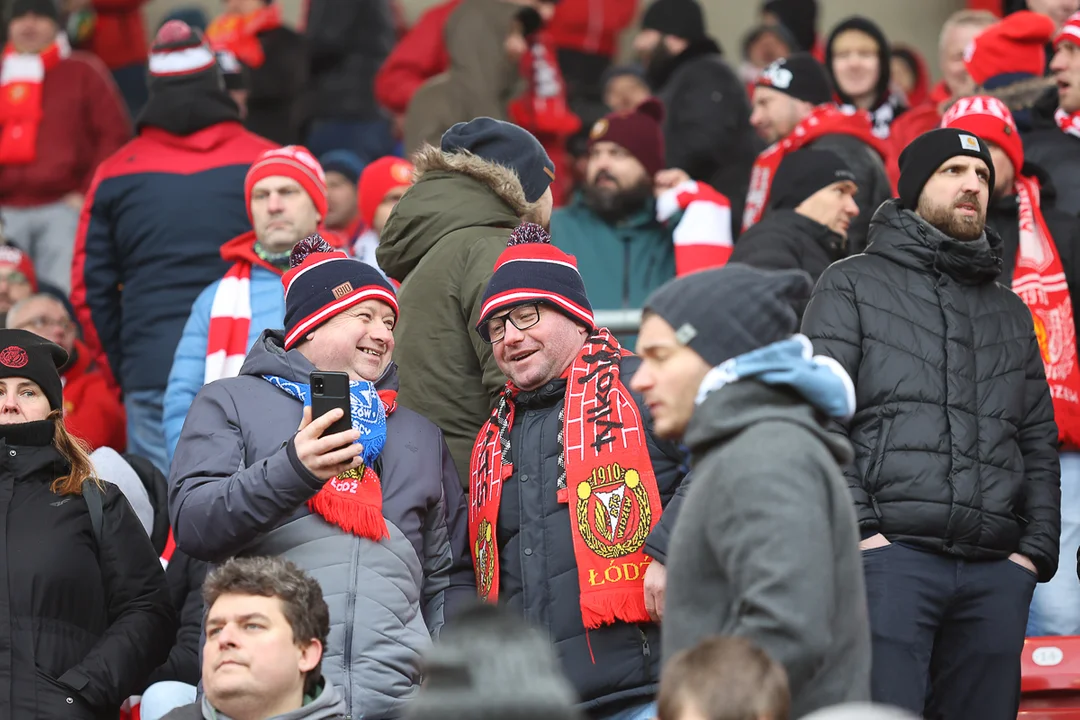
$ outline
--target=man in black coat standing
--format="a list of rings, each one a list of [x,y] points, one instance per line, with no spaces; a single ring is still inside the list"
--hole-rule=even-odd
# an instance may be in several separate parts
[[[740,237],[729,261],[771,270],[800,269],[808,273],[814,284],[829,265],[845,256],[847,235],[852,221],[860,212],[854,198],[858,190],[855,174],[839,156],[828,150],[804,149],[790,154],[781,162],[774,180],[767,211],[761,220]]]
[[[667,112],[664,129],[667,158],[666,167],[683,169],[693,179],[705,182],[728,198],[732,204],[733,237],[740,231],[743,204],[754,159],[763,146],[750,124],[750,105],[743,84],[723,59],[720,47],[706,33],[704,14],[697,0],[655,0],[644,13],[641,30],[634,41],[634,48],[646,67],[646,77],[654,94],[662,100]]]
[[[936,718],[1015,719],[1019,703],[1020,663],[1029,604],[1037,581],[1048,581],[1057,570],[1060,521],[1060,497],[1057,426],[1031,311],[1018,294],[996,282],[1001,272],[1001,240],[984,226],[996,171],[986,142],[970,132],[945,127],[919,136],[900,156],[899,200],[888,201],[874,214],[867,251],[834,264],[822,276],[807,307],[802,326],[818,353],[835,358],[855,381],[856,413],[845,429],[857,455],[846,471],[859,523],[872,636],[872,699]]]

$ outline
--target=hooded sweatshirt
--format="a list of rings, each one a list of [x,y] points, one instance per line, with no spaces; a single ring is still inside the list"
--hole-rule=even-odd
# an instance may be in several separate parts
[[[855,99],[845,93],[840,87],[833,69],[834,55],[833,47],[836,39],[839,35],[850,30],[858,31],[873,38],[878,47],[879,69],[874,101],[868,109],[873,119],[874,133],[879,138],[889,138],[891,123],[908,108],[901,95],[891,92],[891,54],[889,42],[884,34],[876,24],[864,17],[854,16],[839,23],[830,34],[826,48],[825,66],[840,103],[844,105],[855,106]]]
[[[825,430],[820,420],[826,415],[839,416],[854,409],[854,389],[848,376],[827,360],[809,358],[809,340],[797,336],[728,361],[707,376],[684,439],[693,456],[693,479],[669,548],[666,606],[663,635],[663,657],[668,658],[711,635],[742,636],[754,642],[785,667],[789,678],[793,718],[839,703],[869,699],[870,638],[857,525],[841,466],[853,457],[850,444]]]
[[[325,679],[324,684],[317,696],[313,698],[305,696],[302,707],[288,712],[271,716],[266,720],[335,720],[346,717],[348,708],[339,690]],[[204,694],[201,703],[194,703],[177,709],[164,716],[163,720],[232,720],[229,716],[215,709]]]

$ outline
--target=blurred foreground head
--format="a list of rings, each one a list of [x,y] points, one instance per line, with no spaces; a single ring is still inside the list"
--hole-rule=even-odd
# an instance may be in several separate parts
[[[584,720],[575,706],[576,698],[568,681],[561,673],[554,651],[546,637],[503,609],[483,603],[460,613],[441,635],[440,640],[429,653],[424,662],[424,681],[418,696],[407,709],[406,720]]]

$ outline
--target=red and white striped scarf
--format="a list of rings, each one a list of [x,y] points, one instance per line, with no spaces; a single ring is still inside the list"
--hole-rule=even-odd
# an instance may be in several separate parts
[[[43,85],[47,73],[70,55],[71,49],[65,33],[61,32],[50,46],[40,54],[18,54],[10,44],[4,48],[2,62],[0,66],[0,164],[8,165],[33,163],[37,157],[37,139],[42,116]]]
[[[1066,133],[1076,137],[1080,137],[1080,112],[1070,113],[1058,107],[1055,113],[1055,120],[1059,128]]]
[[[257,264],[279,275],[281,271],[258,257],[254,252],[255,236],[253,231],[238,237],[223,246],[221,252],[222,258],[234,263],[219,283],[212,303],[208,333],[207,351],[204,375],[204,383],[238,375],[247,352],[252,313],[250,290],[252,266]]]
[[[682,210],[682,215],[672,232],[675,256],[676,276],[680,277],[689,273],[725,265],[733,252],[733,244],[731,228],[731,209],[729,200],[709,185],[690,180],[664,191],[657,200],[657,221],[665,223]]]

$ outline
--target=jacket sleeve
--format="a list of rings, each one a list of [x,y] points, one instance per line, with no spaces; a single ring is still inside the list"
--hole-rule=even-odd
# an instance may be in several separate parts
[[[291,32],[276,32],[267,39],[260,40],[264,48],[265,62],[260,68],[249,69],[249,101],[256,102],[262,101],[283,100],[299,97],[303,90],[309,76],[307,47],[303,37]]]
[[[72,267],[72,284],[71,301],[83,330],[84,342],[100,363],[113,371],[109,379],[114,379],[122,366],[122,345],[120,341],[121,313],[121,268],[118,250],[113,234],[110,200],[101,191],[105,176],[105,166],[98,171],[84,202],[76,235]]]
[[[803,316],[801,331],[812,342],[814,353],[832,358],[838,362],[857,385],[862,353],[862,332],[854,285],[843,270],[843,261],[826,269],[817,283]],[[843,469],[851,494],[862,535],[868,536],[878,532],[879,522],[873,506],[853,463],[849,463]],[[848,429],[839,423],[829,422],[829,429],[848,438]]]
[[[204,382],[206,367],[210,313],[219,282],[214,282],[202,291],[193,305],[176,350],[164,397],[162,422],[166,441],[166,448],[170,462],[175,452],[187,414]]]
[[[107,446],[119,450],[125,449],[126,432],[125,423],[125,410],[115,389],[109,386],[105,376],[96,372],[85,375],[74,383],[68,383],[64,390],[65,400],[72,390],[77,390],[77,397],[73,398],[72,410],[65,413],[64,421],[70,433],[88,443],[92,449]]]
[[[151,670],[166,660],[176,632],[176,614],[170,600],[164,571],[147,535],[123,494],[115,485],[107,484],[103,505],[103,530],[98,549],[98,560],[107,598],[109,626],[82,662],[63,674],[58,681],[74,689],[94,708],[118,707],[126,698],[142,689]]]
[[[708,174],[714,171],[716,162],[725,160],[731,153],[732,147],[741,137],[739,129],[751,113],[745,91],[728,68],[713,64],[700,63],[685,81],[690,91],[677,98],[677,107],[668,110],[672,115],[672,123],[666,141],[666,167],[680,168],[696,179],[709,180]]]
[[[509,230],[505,237],[485,238],[475,244],[466,258],[465,274],[460,290],[462,317],[476,356],[482,371],[483,384],[489,395],[490,407],[494,407],[506,383],[506,378],[496,363],[491,345],[487,343],[480,337],[475,328],[480,318],[483,292],[493,273],[494,265],[505,246],[505,242],[509,235]]]
[[[833,135],[823,137],[812,144],[814,148],[831,150],[843,159],[849,166],[856,177],[857,189],[855,201],[860,213],[852,222],[848,234],[848,255],[860,253],[866,248],[870,222],[879,205],[893,197],[891,188],[884,164],[880,157],[873,149],[851,136]]]
[[[275,528],[322,488],[323,483],[303,466],[296,454],[292,437],[274,454],[246,468],[243,436],[234,399],[215,382],[203,388],[196,397],[178,442],[169,480],[169,507],[177,547],[192,557],[209,562],[218,562],[236,553],[263,533]]]
[[[731,574],[730,582],[739,594],[737,616],[725,634],[751,638],[787,670],[792,696],[798,696],[813,681],[831,645],[828,626],[835,607],[832,529],[824,509],[830,505],[823,481],[814,475],[823,471],[815,467],[792,473],[790,468],[771,468],[725,476],[725,491],[711,493],[710,521],[703,539],[721,567]]]
[[[759,223],[745,232],[736,243],[729,262],[746,264],[757,268],[771,270],[802,269],[791,242],[800,240],[793,235],[785,238],[770,228]]]
[[[414,94],[426,80],[446,70],[446,54],[443,33],[446,14],[439,11],[440,5],[421,15],[415,24],[397,44],[377,73],[375,79],[375,93],[378,103],[394,114],[401,115],[405,113]]]
[[[117,87],[105,65],[95,56],[89,56],[86,60],[90,66],[83,92],[85,103],[82,120],[90,126],[93,143],[93,152],[80,185],[80,191],[86,193],[93,181],[95,172],[98,166],[132,138],[132,128],[127,109]]]
[[[439,502],[429,509],[423,528],[425,557],[424,588],[424,617],[433,638],[437,639],[448,618],[452,618],[460,608],[476,598],[475,582],[468,544],[467,511],[463,492],[454,464],[440,432],[439,437],[442,460],[442,494]]]
[[[1061,518],[1060,464],[1058,454],[1058,430],[1055,422],[1051,397],[1045,376],[1045,369],[1037,341],[1032,330],[1026,366],[1026,396],[1027,414],[1020,429],[1019,444],[1023,456],[1025,475],[1022,488],[1023,517],[1026,522],[1020,539],[1018,552],[1030,558],[1036,567],[1039,579],[1047,583],[1054,575],[1058,566]]]
[[[147,682],[147,686],[163,681],[177,681],[197,686],[201,680],[201,670],[199,661],[203,614],[202,586],[207,570],[207,564],[189,557],[176,549],[166,570],[166,574],[174,607],[179,610],[179,627],[168,660],[154,671]]]

